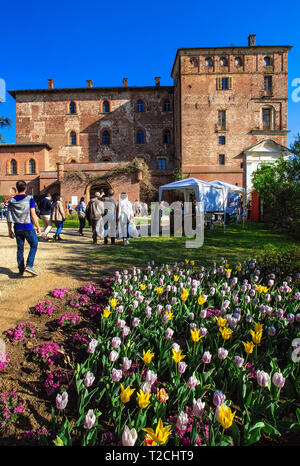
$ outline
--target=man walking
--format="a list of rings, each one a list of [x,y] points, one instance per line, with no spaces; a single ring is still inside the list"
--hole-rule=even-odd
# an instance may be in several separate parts
[[[118,206],[118,201],[113,198],[115,192],[111,189],[108,190],[108,196],[102,198],[104,205],[104,213],[105,217],[104,222],[104,244],[108,244],[108,235],[111,239],[111,244],[115,244],[115,240],[117,233]]]
[[[102,217],[104,213],[104,206],[102,201],[100,198],[100,193],[96,192],[93,197],[89,202],[86,208],[86,216],[90,225],[91,225],[92,229],[93,244],[96,244],[97,242],[98,233],[99,229],[99,224],[101,221]]]
[[[45,197],[41,201],[39,205],[40,215],[40,217],[43,222],[43,228],[44,228],[42,236],[44,240],[48,241],[48,236],[52,228],[51,213],[51,205],[52,207],[51,198],[51,194],[47,193]]]
[[[35,205],[31,196],[26,195],[26,188],[27,186],[25,181],[19,181],[16,183],[17,195],[9,199],[8,204],[8,215],[7,217],[9,237],[13,239],[15,236],[17,245],[17,260],[20,276],[23,276],[24,270],[34,276],[38,275],[33,267],[38,245],[38,240],[37,235],[41,234],[41,230],[39,225],[38,218],[35,211]],[[26,267],[24,261],[24,246],[25,240],[29,243],[30,247],[29,253],[27,258]],[[33,228],[33,223],[37,229],[37,234]]]

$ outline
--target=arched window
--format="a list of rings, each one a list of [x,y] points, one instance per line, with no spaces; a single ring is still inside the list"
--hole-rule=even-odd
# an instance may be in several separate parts
[[[15,159],[12,159],[10,162],[9,169],[9,173],[12,174],[17,174],[17,163]]]
[[[105,145],[109,145],[110,143],[110,135],[109,131],[105,130],[104,132],[103,130],[102,137],[102,144]]]
[[[138,130],[136,136],[136,143],[139,144],[144,144],[144,132],[142,130]]]
[[[77,135],[75,131],[71,131],[69,135],[69,145],[76,145],[77,143]]]
[[[108,101],[107,100],[103,102],[102,107],[102,112],[105,113],[109,113],[110,111],[110,105]]]
[[[220,65],[223,66],[228,66],[228,62],[226,57],[221,57],[220,60]]]
[[[266,56],[264,58],[264,66],[271,66],[272,63],[271,58],[272,57]]]
[[[171,134],[170,130],[165,130],[164,133],[164,143],[167,144],[171,144]]]
[[[207,57],[205,60],[205,66],[206,66],[208,67],[213,66],[213,61],[211,57]]]
[[[76,160],[73,159],[69,162],[72,163],[77,163]]]
[[[31,174],[35,174],[36,172],[36,163],[34,159],[30,159],[28,163],[28,173]]]
[[[75,102],[71,101],[73,102],[70,102],[69,107],[69,113],[72,114],[76,114],[77,112],[76,106]]]
[[[171,109],[171,104],[169,100],[165,100],[164,103],[164,111],[170,111]]]
[[[138,100],[137,102],[136,109],[137,112],[143,112],[144,110],[144,105],[142,100]]]
[[[235,66],[242,66],[242,59],[240,57],[236,57],[235,60]]]

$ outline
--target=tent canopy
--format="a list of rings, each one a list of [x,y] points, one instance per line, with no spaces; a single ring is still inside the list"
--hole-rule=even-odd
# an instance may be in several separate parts
[[[224,186],[224,187],[227,191],[228,192],[240,192],[245,193],[245,189],[241,187],[227,183],[219,181],[220,180],[215,180],[207,183],[211,184],[215,186],[215,185]]]
[[[224,212],[224,203],[227,197],[225,187],[216,183],[210,182],[206,182],[193,178],[186,179],[170,183],[159,187],[159,202],[161,202],[163,191],[170,190],[178,190],[184,193],[185,201],[188,201],[188,197],[191,192],[195,192],[196,202],[203,202],[203,207],[205,212]]]

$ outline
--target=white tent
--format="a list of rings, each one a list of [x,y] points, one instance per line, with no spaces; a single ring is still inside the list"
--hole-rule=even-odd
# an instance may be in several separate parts
[[[246,203],[245,194],[246,192],[244,188],[217,180],[214,180],[210,182],[213,186],[220,185],[218,186],[223,186],[225,190],[225,200],[226,198],[224,217],[224,224],[225,222],[225,217],[227,204],[228,194],[231,193],[239,192],[243,194],[243,210],[242,214],[243,224],[244,226],[244,221],[245,215],[246,209],[245,211],[246,206],[245,201]]]
[[[159,187],[159,205],[160,205],[164,191],[176,190],[182,192],[184,195],[184,201],[188,203],[190,193],[195,193],[195,196],[197,203],[202,203],[203,212],[217,212],[224,213],[226,199],[226,191],[224,187],[217,184],[215,185],[211,182],[209,183],[193,178],[186,179],[170,183]],[[152,213],[151,226],[152,232],[158,233],[159,229],[159,212],[156,208]]]
[[[195,193],[196,201],[199,202],[203,202],[203,206],[204,212],[224,212],[225,200],[227,199],[225,187],[218,184],[219,183],[214,184],[213,182],[206,182],[193,178],[186,179],[170,183],[159,187],[159,203],[162,199],[162,195],[164,191],[175,190],[183,192],[184,196],[184,201],[187,202],[189,198],[189,194],[193,192]]]

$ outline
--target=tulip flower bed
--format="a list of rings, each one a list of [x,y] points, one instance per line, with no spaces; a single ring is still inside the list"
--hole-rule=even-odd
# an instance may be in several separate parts
[[[102,280],[100,284],[88,283],[70,296],[66,290],[51,293],[51,302],[46,301],[35,307],[34,315],[45,322],[55,316],[51,337],[36,344],[31,336],[38,334],[33,327],[29,336],[31,344],[26,346],[26,357],[30,364],[39,365],[42,376],[41,384],[45,400],[44,411],[49,413],[49,426],[40,425],[33,431],[24,430],[22,439],[33,444],[63,445],[186,446],[257,445],[299,435],[300,423],[300,373],[299,369],[300,325],[300,307],[299,276],[263,275],[257,262],[249,259],[233,268],[224,260],[207,269],[190,260],[179,264],[159,266],[149,265],[143,270],[135,268],[115,273],[115,277]],[[0,404],[0,432],[5,434],[4,408]],[[9,371],[9,351],[4,360],[3,372]],[[59,319],[55,314],[59,307],[61,314]],[[13,418],[22,412],[19,407]]]

